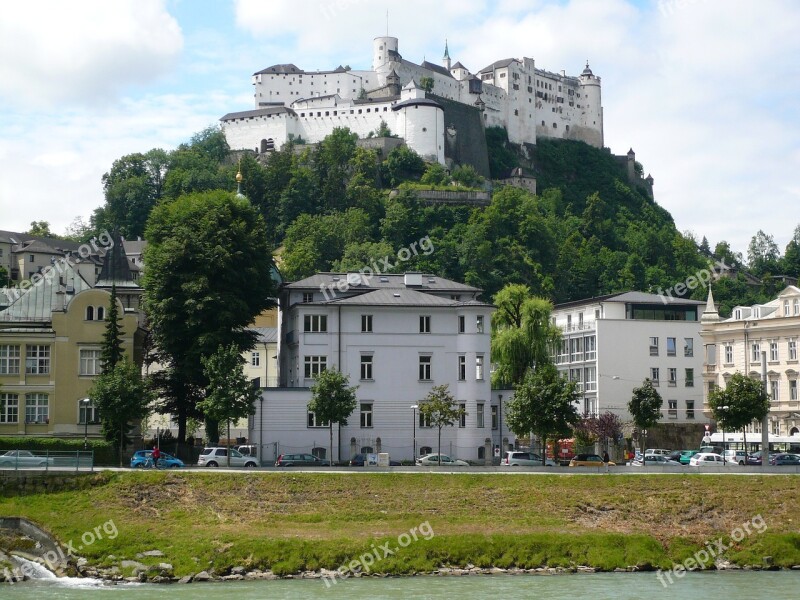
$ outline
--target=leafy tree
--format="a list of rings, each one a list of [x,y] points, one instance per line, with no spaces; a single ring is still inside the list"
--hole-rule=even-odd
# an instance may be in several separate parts
[[[441,433],[444,426],[450,427],[467,414],[463,408],[459,407],[454,396],[449,392],[449,387],[446,383],[445,385],[433,386],[431,390],[419,404],[419,412],[422,419],[438,429],[438,445],[437,449],[439,466],[441,466]]]
[[[632,397],[628,404],[628,409],[632,417],[634,425],[639,429],[642,452],[644,452],[644,430],[651,428],[656,425],[662,415],[661,410],[663,401],[658,391],[654,388],[650,379],[645,379],[643,385],[634,389]]]
[[[160,203],[152,212],[147,229],[148,246],[145,250],[146,270],[143,277],[144,303],[148,315],[156,358],[169,369],[159,381],[165,394],[181,394],[168,400],[178,421],[178,441],[185,441],[186,417],[197,417],[195,405],[208,383],[200,359],[214,354],[219,347],[234,344],[240,352],[252,347],[255,334],[247,328],[256,315],[273,305],[276,292],[271,273],[273,267],[266,226],[260,214],[247,200],[221,190],[184,196],[173,201]]]
[[[122,360],[124,353],[122,345],[122,329],[117,301],[116,285],[112,283],[111,294],[105,320],[106,326],[103,336],[103,341],[101,345],[101,363],[103,371],[114,369],[118,363]]]
[[[420,87],[426,92],[432,92],[435,82],[433,78],[428,76],[422,76],[419,83]]]
[[[50,230],[50,226],[49,222],[45,221],[32,221],[30,225],[30,229],[25,233],[32,236],[43,237],[55,237]]]
[[[492,179],[501,179],[509,176],[512,170],[519,166],[520,160],[519,155],[513,150],[509,141],[506,128],[494,126],[495,127],[487,127],[485,133],[488,153],[490,174]]]
[[[451,173],[451,177],[454,182],[466,187],[477,187],[483,183],[483,177],[479,175],[473,166],[469,164],[465,164],[456,166]]]
[[[582,445],[589,445],[597,441],[602,441],[607,452],[608,450],[608,441],[612,440],[614,444],[622,435],[622,423],[619,417],[610,411],[606,411],[598,416],[590,415],[584,416],[575,428],[576,438],[581,437],[586,443]]]
[[[221,345],[213,355],[201,357],[205,376],[208,381],[205,398],[199,402],[197,406],[209,420],[219,423],[226,422],[228,443],[230,444],[230,423],[234,421],[255,414],[255,401],[260,397],[260,393],[245,376],[243,369],[244,360],[235,343],[225,347]],[[230,450],[227,454],[227,462],[230,467]]]
[[[376,137],[394,137],[387,123],[382,118],[378,127],[375,133]]]
[[[100,233],[100,231],[96,230],[90,223],[86,223],[82,217],[77,216],[67,228],[65,232],[64,239],[80,243],[86,242]]]
[[[10,284],[10,279],[8,275],[8,272],[4,266],[0,266],[0,287],[6,287]]]
[[[748,247],[748,267],[758,276],[762,276],[768,273],[772,274],[776,273],[780,256],[778,247],[774,240],[773,236],[768,235],[760,229],[752,239]]]
[[[315,382],[311,388],[312,397],[308,405],[308,410],[314,413],[318,421],[329,424],[330,464],[333,465],[333,423],[347,425],[348,419],[355,409],[357,404],[356,393],[358,386],[349,387],[349,376],[343,374],[335,369],[327,369],[317,376]]]
[[[741,253],[737,253],[733,251],[730,245],[727,241],[722,240],[716,244],[713,255],[719,260],[730,266],[741,266],[744,262]]]
[[[527,436],[532,433],[540,439],[544,449],[548,439],[557,439],[568,436],[579,420],[576,404],[578,400],[577,384],[568,380],[560,374],[554,365],[544,362],[533,369],[527,370],[522,381],[515,387],[514,396],[506,405],[506,420],[510,429],[519,437]],[[546,458],[543,452],[543,466]]]
[[[445,167],[436,161],[435,163],[428,164],[425,171],[420,180],[421,183],[429,185],[446,185],[450,183],[450,178]]]
[[[422,158],[413,150],[404,145],[393,149],[389,154],[385,163],[387,173],[392,186],[398,186],[402,181],[419,180],[425,171],[425,164]]]
[[[319,145],[314,158],[314,169],[318,182],[322,205],[326,210],[342,210],[346,208],[346,191],[347,183],[352,171],[349,161],[356,155],[356,142],[359,136],[347,128],[335,128]]]
[[[699,247],[699,251],[706,256],[711,256],[711,251],[710,246],[707,238],[703,235],[701,243]]]
[[[89,391],[88,396],[97,408],[105,438],[118,444],[120,466],[122,466],[122,453],[130,440],[127,435],[133,427],[133,423],[146,417],[152,396],[148,387],[142,378],[140,368],[131,361],[127,356],[114,367],[104,371],[97,377]]]
[[[739,429],[743,430],[744,442],[746,449],[746,427],[754,421],[760,421],[768,414],[770,406],[770,398],[766,391],[762,382],[737,372],[729,380],[724,389],[717,387],[709,394],[708,401],[714,419],[726,430],[734,431]]]

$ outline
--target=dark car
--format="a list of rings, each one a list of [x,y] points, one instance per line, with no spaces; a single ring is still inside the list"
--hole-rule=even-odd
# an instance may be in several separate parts
[[[365,466],[366,460],[366,454],[355,454],[349,462],[349,466],[356,466],[361,467]],[[401,466],[401,463],[399,461],[391,460],[390,458],[389,466]]]
[[[757,451],[747,455],[746,461],[746,465],[753,466],[762,466],[762,451]],[[774,454],[774,453],[770,452],[769,455],[770,461]]]
[[[275,462],[275,467],[291,467],[295,466],[304,467],[311,467],[330,466],[330,461],[322,459],[310,454],[281,454]]]
[[[795,454],[787,453],[781,453],[770,456],[769,464],[775,466],[800,466],[800,456]]]
[[[679,450],[675,450],[670,453],[667,457],[668,459],[676,462],[680,462],[680,459],[683,451]]]

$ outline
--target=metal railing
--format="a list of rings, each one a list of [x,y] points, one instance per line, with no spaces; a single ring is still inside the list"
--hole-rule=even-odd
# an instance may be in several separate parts
[[[0,451],[0,470],[31,471],[56,471],[60,472],[67,471],[94,471],[94,451],[90,450],[84,451],[40,451],[18,450]]]

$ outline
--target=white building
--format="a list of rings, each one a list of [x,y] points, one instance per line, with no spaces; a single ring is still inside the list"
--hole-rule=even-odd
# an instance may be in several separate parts
[[[312,143],[322,141],[335,127],[348,127],[362,137],[378,128],[382,120],[413,149],[427,159],[442,162],[445,132],[441,106],[426,96],[417,86],[425,76],[433,81],[432,95],[475,107],[483,112],[484,125],[505,127],[511,142],[535,144],[538,136],[580,140],[597,147],[603,147],[603,115],[600,78],[594,75],[588,64],[578,77],[537,69],[532,58],[499,60],[473,74],[459,62],[452,64],[446,47],[441,66],[425,61],[418,65],[400,56],[397,37],[382,36],[373,39],[372,70],[360,71],[341,66],[331,71],[305,71],[292,64],[274,65],[253,74],[254,110],[227,114],[221,120],[229,144],[233,150],[252,149],[261,152],[279,148],[292,136]]]
[[[701,302],[638,292],[627,292],[557,305],[552,314],[553,322],[563,331],[563,339],[555,357],[558,369],[577,382],[582,396],[580,412],[596,416],[607,411],[617,414],[625,422],[631,419],[627,406],[633,390],[649,378],[657,388],[663,400],[662,423],[706,423],[707,419],[702,412],[703,395],[701,377],[703,367],[699,315]]]
[[[702,315],[702,335],[707,365],[703,377],[705,383],[704,410],[708,411],[708,392],[718,386],[723,388],[731,376],[737,372],[759,379],[762,375],[762,352],[766,352],[767,390],[772,400],[769,414],[770,434],[778,436],[800,436],[800,404],[798,400],[798,377],[800,373],[800,362],[798,358],[798,340],[800,336],[800,287],[788,286],[773,300],[765,304],[734,307],[731,318],[721,319],[714,305],[713,298],[710,293],[706,308]],[[747,428],[748,433],[761,433],[761,425],[756,422]]]
[[[450,392],[469,414],[459,423],[442,431],[442,452],[469,461],[490,461],[503,436],[504,447],[515,440],[501,426],[499,394],[493,394],[490,384],[490,317],[495,307],[479,300],[480,289],[438,277],[416,273],[367,277],[356,274],[321,273],[284,287],[280,299],[280,388],[266,388],[250,422],[249,442],[262,447],[262,463],[269,464],[280,453],[305,452],[328,458],[329,429],[307,410],[315,375],[326,369],[336,368],[349,375],[351,385],[357,385],[358,404],[347,425],[334,426],[334,460],[346,460],[360,452],[388,452],[393,459],[406,459],[436,450],[438,430],[425,424],[416,408],[435,385],[448,384]]]

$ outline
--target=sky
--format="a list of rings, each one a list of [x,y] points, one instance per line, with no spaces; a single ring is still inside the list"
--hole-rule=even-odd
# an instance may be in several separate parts
[[[474,72],[503,57],[533,57],[538,68],[578,75],[587,59],[601,80],[606,144],[617,155],[633,148],[646,173],[653,175],[656,201],[671,213],[679,230],[707,237],[712,246],[723,239],[745,255],[750,239],[759,229],[773,236],[782,252],[800,221],[800,101],[800,2],[789,0],[438,0],[293,0],[32,0],[4,4],[0,28],[0,229],[25,232],[33,221],[48,220],[54,233],[63,233],[78,216],[86,220],[103,201],[102,177],[121,156],[154,148],[173,149],[229,112],[253,109],[251,74],[273,64],[291,62],[306,70],[331,69],[341,64],[370,69],[372,38],[387,33],[397,38],[404,59],[440,61],[447,38],[451,57]]]

